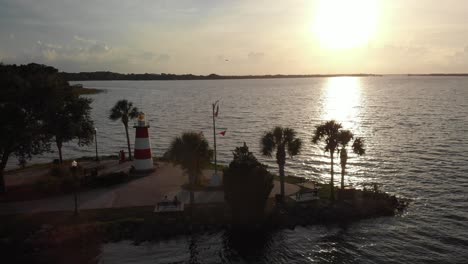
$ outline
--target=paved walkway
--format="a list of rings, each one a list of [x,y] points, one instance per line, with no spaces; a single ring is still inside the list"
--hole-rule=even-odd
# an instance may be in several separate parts
[[[188,202],[188,192],[181,190],[180,186],[187,182],[187,178],[181,169],[168,163],[159,163],[158,169],[150,175],[124,184],[109,188],[92,190],[79,193],[79,209],[113,208],[139,206],[153,206],[167,195],[171,200],[176,194],[182,202]],[[7,203],[0,203],[0,214],[35,213],[37,212],[73,210],[74,206],[73,195],[67,195],[39,200]],[[220,202],[224,201],[224,195],[222,191],[214,192],[198,192],[194,195],[197,203],[205,203]],[[298,186],[286,183],[285,186],[286,195],[291,195],[299,190]],[[279,192],[279,182],[275,181],[275,185],[270,195],[272,197]],[[208,170],[204,172],[205,177],[212,175],[213,171]]]

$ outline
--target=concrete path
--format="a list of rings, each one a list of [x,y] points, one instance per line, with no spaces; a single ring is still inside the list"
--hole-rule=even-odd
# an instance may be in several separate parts
[[[180,168],[167,163],[159,163],[157,170],[149,175],[132,181],[128,183],[109,188],[92,190],[79,193],[79,209],[113,208],[139,206],[153,206],[167,195],[168,199],[172,199],[176,194],[181,202],[188,202],[188,192],[181,190],[181,186],[189,180]],[[73,210],[74,206],[73,194],[62,196],[49,198],[40,200],[8,203],[0,203],[0,214],[36,213],[37,212]],[[214,192],[196,192],[195,199],[198,203],[224,202],[224,195],[222,191],[216,191]],[[286,195],[290,195],[300,190],[298,186],[286,183],[285,186]],[[275,181],[275,184],[270,196],[271,197],[280,192],[279,182]],[[212,175],[213,171],[208,170],[204,172],[205,177]]]

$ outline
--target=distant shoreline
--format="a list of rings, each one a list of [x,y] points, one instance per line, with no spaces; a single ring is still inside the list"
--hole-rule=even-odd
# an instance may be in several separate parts
[[[468,77],[468,73],[432,73],[428,74],[408,74],[406,75],[411,77],[414,76],[422,76],[433,77],[431,76],[440,77]]]
[[[67,81],[116,81],[120,80],[125,81],[133,81],[156,80],[161,81],[184,80],[225,80],[248,79],[284,79],[307,78],[345,77],[372,77],[395,76],[418,77],[468,77],[468,73],[439,73],[417,74],[338,74],[298,74],[290,75],[286,74],[264,75],[221,75],[213,74],[205,75],[183,74],[167,74],[163,73],[159,74],[151,74],[147,73],[143,74],[133,74],[135,73],[124,74],[105,71],[100,71],[96,72],[91,72],[69,73],[64,72],[60,73]]]
[[[286,75],[282,74],[270,75],[220,75],[214,74],[204,75],[182,74],[167,74],[163,73],[159,74],[147,74],[149,73],[141,74],[125,74],[110,72],[90,72],[70,73],[62,72],[61,75],[68,81],[99,81],[122,80],[175,80],[217,80],[240,79],[276,79],[299,78],[310,78],[333,77],[380,77],[384,75],[376,74],[318,74],[296,75]]]
[[[74,94],[81,95],[97,94],[106,91],[102,89],[90,88],[86,88],[82,86],[84,85],[78,84],[73,84],[75,85],[71,85],[71,89]]]

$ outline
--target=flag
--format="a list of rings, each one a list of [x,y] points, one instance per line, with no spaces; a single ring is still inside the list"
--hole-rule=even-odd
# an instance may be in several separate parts
[[[214,113],[215,117],[218,117],[219,107],[219,105],[217,105],[215,115]]]
[[[225,135],[227,131],[228,130],[225,130],[218,133],[219,134],[223,136],[225,136]]]

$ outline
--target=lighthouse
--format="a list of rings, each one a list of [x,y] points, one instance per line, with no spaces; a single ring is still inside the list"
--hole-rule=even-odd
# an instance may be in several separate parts
[[[136,129],[135,133],[134,166],[136,171],[148,171],[153,170],[153,163],[152,154],[149,136],[149,124],[146,122],[144,113],[140,113],[138,120],[134,127]]]

